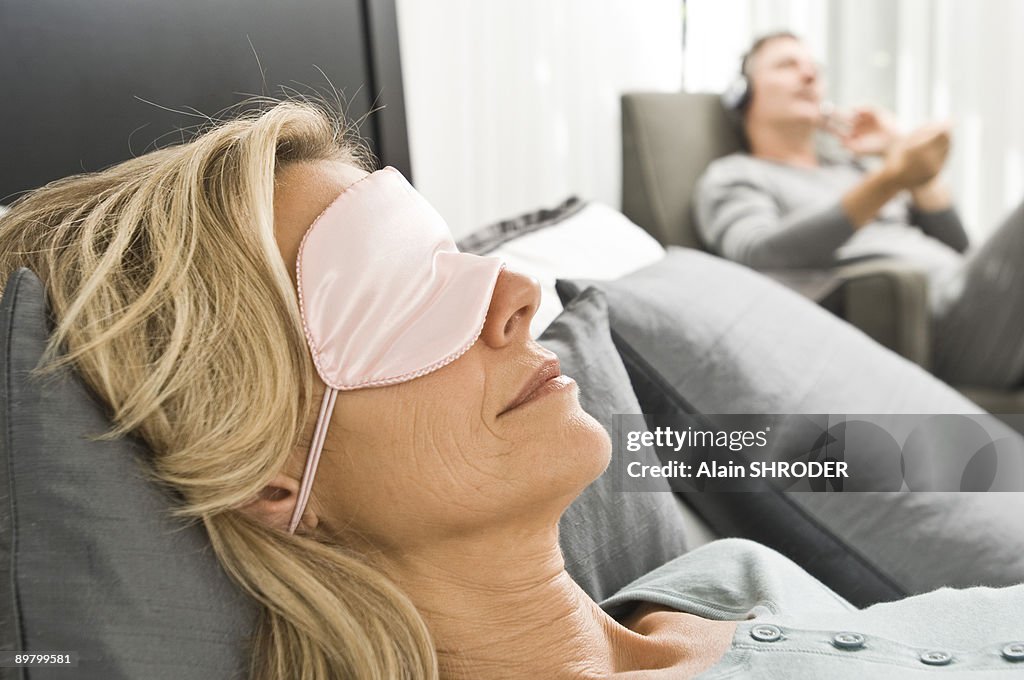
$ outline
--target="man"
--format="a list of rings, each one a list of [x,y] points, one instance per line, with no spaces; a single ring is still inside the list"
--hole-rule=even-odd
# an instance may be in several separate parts
[[[870,108],[855,109],[845,120],[823,108],[821,76],[808,47],[791,33],[774,33],[756,41],[742,62],[748,90],[738,103],[749,152],[734,154],[713,162],[697,185],[698,228],[710,250],[757,269],[818,268],[874,257],[897,257],[923,269],[929,277],[929,303],[933,320],[933,366],[938,376],[954,383],[1006,388],[1024,383],[1024,307],[1024,225],[1024,205],[1017,209],[978,252],[966,258],[968,239],[939,174],[950,150],[950,127],[944,123],[930,123],[901,135],[886,113]],[[828,160],[816,152],[817,133],[823,129],[836,135],[854,159]],[[881,161],[869,170],[855,157],[880,155]]]

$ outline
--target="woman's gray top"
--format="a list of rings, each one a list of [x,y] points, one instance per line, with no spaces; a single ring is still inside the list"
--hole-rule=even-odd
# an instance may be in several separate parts
[[[898,196],[882,207],[874,221],[855,231],[840,204],[841,197],[864,177],[865,171],[854,162],[822,160],[818,167],[806,168],[757,158],[744,153],[735,153],[712,162],[698,183],[695,196],[698,230],[707,247],[717,254],[758,269],[826,268],[839,263],[880,256],[902,257],[921,266],[932,278],[941,281],[958,266],[969,241],[957,213],[951,209],[927,213],[915,209],[906,195]]]
[[[892,678],[943,678],[1024,677],[1024,584],[1006,588],[943,589],[859,610],[784,556],[762,545],[742,539],[722,539],[705,545],[679,557],[638,580],[600,604],[606,611],[620,619],[639,602],[651,602],[710,619],[739,621],[731,647],[718,663],[699,677],[703,680],[731,677],[749,677],[770,680]]]

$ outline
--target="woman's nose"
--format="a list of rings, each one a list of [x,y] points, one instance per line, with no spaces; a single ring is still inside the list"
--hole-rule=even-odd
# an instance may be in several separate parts
[[[540,304],[540,285],[534,278],[505,269],[499,273],[492,296],[481,335],[481,339],[491,348],[500,348],[517,339],[528,339],[530,323]]]

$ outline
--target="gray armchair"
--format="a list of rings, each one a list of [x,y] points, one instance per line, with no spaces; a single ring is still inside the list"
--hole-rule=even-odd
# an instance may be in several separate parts
[[[671,93],[629,93],[622,96],[622,212],[664,244],[705,249],[695,226],[692,200],[695,183],[712,160],[741,149],[739,133],[724,111],[717,94]],[[766,273],[841,316],[875,340],[921,366],[929,369],[930,345],[927,299],[927,280],[924,273],[896,260],[879,259],[840,267],[825,271],[775,271]],[[993,413],[1024,413],[1023,393],[960,387],[964,394]]]

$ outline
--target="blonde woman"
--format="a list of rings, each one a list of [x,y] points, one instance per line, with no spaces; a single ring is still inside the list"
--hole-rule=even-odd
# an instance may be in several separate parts
[[[982,675],[1021,671],[1024,589],[943,591],[859,611],[782,556],[747,541],[722,540],[682,556],[597,606],[564,571],[556,524],[565,507],[607,466],[611,446],[606,432],[579,406],[575,383],[560,373],[556,359],[530,339],[529,322],[538,305],[538,285],[493,260],[457,253],[436,214],[394,169],[370,173],[336,121],[310,104],[283,103],[213,128],[189,143],[145,155],[99,173],[63,179],[19,200],[0,222],[0,275],[26,265],[43,280],[58,324],[48,347],[49,360],[71,363],[110,409],[118,434],[136,432],[153,449],[153,474],[182,491],[185,515],[201,518],[224,569],[264,608],[251,656],[252,678],[667,678],[736,676],[803,678],[913,677],[934,665],[953,665]]]

